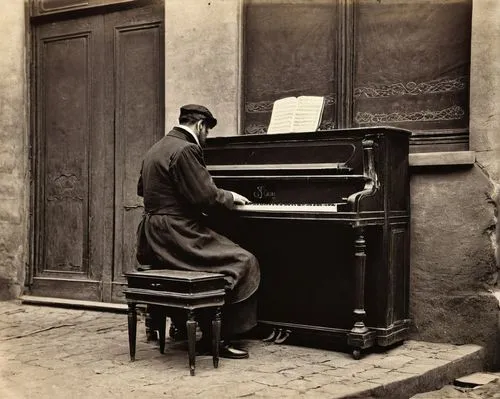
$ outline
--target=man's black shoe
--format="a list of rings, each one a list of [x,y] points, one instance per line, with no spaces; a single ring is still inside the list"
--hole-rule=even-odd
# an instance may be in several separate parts
[[[235,348],[229,344],[221,344],[220,348],[219,349],[219,357],[223,358],[234,359],[244,359],[249,358],[249,354],[247,350],[239,349]]]
[[[219,358],[236,359],[245,359],[249,357],[248,351],[241,349],[235,348],[229,343],[221,342],[219,348]],[[196,349],[197,355],[212,355],[212,348],[211,343],[208,343],[202,339],[196,343]]]

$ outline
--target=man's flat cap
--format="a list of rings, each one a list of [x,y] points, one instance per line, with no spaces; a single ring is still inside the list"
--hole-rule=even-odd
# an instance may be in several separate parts
[[[212,114],[207,108],[201,105],[193,104],[189,104],[181,107],[180,110],[180,116],[191,115],[198,117],[206,122],[208,128],[212,128],[216,126],[217,122],[216,118]]]

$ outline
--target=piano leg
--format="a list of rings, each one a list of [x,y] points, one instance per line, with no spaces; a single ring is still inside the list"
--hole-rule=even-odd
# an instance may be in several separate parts
[[[366,313],[364,308],[365,278],[366,256],[366,242],[364,236],[364,231],[363,227],[356,227],[355,230],[355,278],[355,308],[353,312],[353,317],[355,322],[353,327],[348,334],[348,343],[353,349],[352,355],[356,359],[360,359],[362,350],[369,347],[373,346],[375,339],[375,333],[369,330],[366,326],[364,322],[366,318]]]

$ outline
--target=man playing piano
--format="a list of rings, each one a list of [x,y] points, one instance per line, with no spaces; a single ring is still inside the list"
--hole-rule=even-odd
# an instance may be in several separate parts
[[[220,357],[240,359],[248,357],[248,352],[231,346],[229,338],[247,331],[256,325],[256,292],[260,279],[260,271],[257,259],[249,252],[205,225],[203,214],[218,207],[233,208],[238,204],[245,204],[250,201],[240,194],[218,188],[213,181],[205,165],[202,148],[210,129],[216,126],[217,121],[209,110],[201,105],[189,104],[180,108],[179,124],[149,149],[144,158],[138,183],[138,195],[144,197],[145,214],[139,226],[142,238],[138,245],[138,259],[141,264],[150,264],[152,268],[163,268],[223,273],[226,281],[226,298],[222,318],[222,342],[220,350]],[[207,352],[211,346],[210,328],[207,321],[202,316],[199,320],[203,336],[197,344],[198,352]],[[173,321],[178,328],[185,326],[185,322],[176,317]],[[144,253],[148,253],[148,259],[144,259]]]

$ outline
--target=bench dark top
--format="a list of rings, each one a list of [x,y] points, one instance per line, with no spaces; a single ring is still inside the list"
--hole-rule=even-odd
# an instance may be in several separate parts
[[[223,279],[224,275],[219,273],[199,272],[191,271],[187,271],[167,269],[154,269],[156,270],[137,271],[125,273],[126,278],[152,278],[165,280],[178,281],[185,281],[192,282],[216,279]]]

